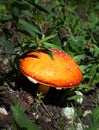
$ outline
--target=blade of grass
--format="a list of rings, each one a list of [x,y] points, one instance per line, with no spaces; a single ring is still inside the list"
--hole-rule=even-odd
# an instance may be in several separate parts
[[[0,40],[1,44],[5,46],[9,52],[13,54],[14,52],[14,48],[13,47],[5,37],[0,37]]]
[[[32,122],[24,112],[22,109],[22,108],[19,103],[17,104],[14,106],[14,104],[11,108],[14,119],[16,123],[16,127],[20,127],[21,129],[34,130],[40,130],[38,126],[36,124],[32,123]]]

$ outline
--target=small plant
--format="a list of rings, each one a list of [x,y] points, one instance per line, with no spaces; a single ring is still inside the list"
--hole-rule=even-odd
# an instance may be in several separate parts
[[[16,104],[11,107],[12,112],[14,121],[13,128],[15,130],[24,130],[22,129],[27,130],[40,130],[40,128],[29,119],[28,116],[27,116],[22,108],[22,107],[18,101]]]
[[[88,114],[86,118],[88,122],[88,128],[83,129],[86,130],[98,130],[99,128],[99,106],[98,106],[93,110],[92,114]]]
[[[44,98],[42,94],[42,91],[41,93],[37,93],[37,97],[35,99],[35,103],[36,111],[37,112],[33,113],[33,117],[34,116],[36,120],[39,118],[38,110],[42,102],[42,98]]]

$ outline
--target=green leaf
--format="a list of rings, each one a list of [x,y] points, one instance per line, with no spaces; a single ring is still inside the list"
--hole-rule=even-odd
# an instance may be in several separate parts
[[[21,12],[26,16],[33,17],[32,13],[28,10],[22,10]]]
[[[82,95],[76,95],[72,96],[66,99],[69,100],[76,100],[82,98]]]
[[[0,41],[7,49],[10,53],[14,53],[14,48],[13,47],[5,37],[0,37]]]
[[[54,14],[48,7],[42,8],[44,7],[40,6],[34,2],[31,3],[35,6],[35,7],[41,11],[42,11],[49,14],[51,17],[55,16],[55,12]]]
[[[72,58],[77,62],[81,62],[80,61],[85,58],[85,55],[84,55],[80,54],[82,55],[77,55]]]
[[[84,72],[88,67],[85,65],[81,65],[79,66],[81,70],[82,71]]]
[[[93,79],[93,78],[96,74],[97,65],[95,64],[94,63],[90,69],[89,73],[88,74],[91,80]]]
[[[18,128],[19,126],[21,129],[25,128],[23,129],[30,130],[40,130],[38,126],[36,124],[32,123],[32,122],[23,111],[19,104],[16,105],[11,107],[12,112],[14,119],[16,123],[16,127],[18,124]]]
[[[88,114],[86,118],[87,122],[88,120],[88,124],[90,127],[93,123],[93,119],[94,120],[91,114]]]
[[[39,44],[47,41],[55,37],[55,34],[51,35],[41,39],[39,42]]]
[[[94,110],[92,114],[88,114],[86,118],[89,124],[88,123],[89,126],[90,127],[83,130],[98,130],[99,128],[99,106],[97,106]]]
[[[74,37],[76,36],[70,35],[70,39],[68,41],[69,47],[73,49],[72,50],[79,54],[83,53],[82,52],[82,49],[86,48],[85,47],[84,43],[83,45],[84,39],[84,37],[80,36]]]
[[[12,15],[6,14],[8,15],[4,15],[4,17],[0,20],[3,22],[7,21],[12,19]]]
[[[19,23],[23,28],[26,32],[28,32],[31,36],[35,36],[36,32],[38,34],[41,34],[41,32],[36,28],[37,27],[32,24],[22,19],[19,19]]]
[[[98,108],[97,106],[93,112],[94,123],[98,123],[99,121],[99,105]]]
[[[54,58],[52,52],[47,48],[46,47],[46,52],[49,54],[50,58],[54,60]]]
[[[99,83],[99,73],[96,73],[94,79],[93,84],[95,84]]]
[[[44,43],[44,47],[47,48],[55,48],[60,49],[60,47],[51,43],[46,43],[48,42]]]
[[[56,35],[53,40],[53,44],[57,46],[61,49],[62,49],[62,44],[60,40],[58,35]]]

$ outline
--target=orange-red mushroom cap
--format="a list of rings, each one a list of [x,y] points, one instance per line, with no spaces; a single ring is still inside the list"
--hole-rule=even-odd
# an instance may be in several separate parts
[[[36,52],[32,52],[28,54],[27,55],[27,56],[20,61],[20,69],[23,74],[28,77],[32,79],[32,78],[38,82],[42,84],[43,84],[54,87],[59,88],[71,88],[78,85],[81,81],[82,79],[82,75],[81,71],[79,67],[73,59],[68,54],[63,51],[56,49],[51,49],[53,56],[53,60],[47,53],[43,51]]]

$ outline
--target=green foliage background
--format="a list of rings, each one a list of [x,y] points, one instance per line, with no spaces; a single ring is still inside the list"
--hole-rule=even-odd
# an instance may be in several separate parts
[[[85,93],[95,89],[94,88],[99,84],[99,4],[98,0],[86,0],[88,1],[83,0],[77,1],[79,0],[56,0],[52,1],[48,0],[41,0],[43,1],[37,0],[11,0],[3,1],[5,0],[0,0],[0,44],[1,44],[6,47],[6,54],[12,56],[10,57],[14,56],[14,61],[11,60],[12,63],[14,68],[17,69],[20,58],[30,51],[34,51],[38,50],[39,47],[44,47],[51,56],[49,49],[51,47],[55,48],[62,49],[73,57],[79,65],[82,71],[83,75],[83,80],[81,84],[77,87],[77,90],[80,90]],[[16,109],[12,108],[14,112],[14,110]]]

